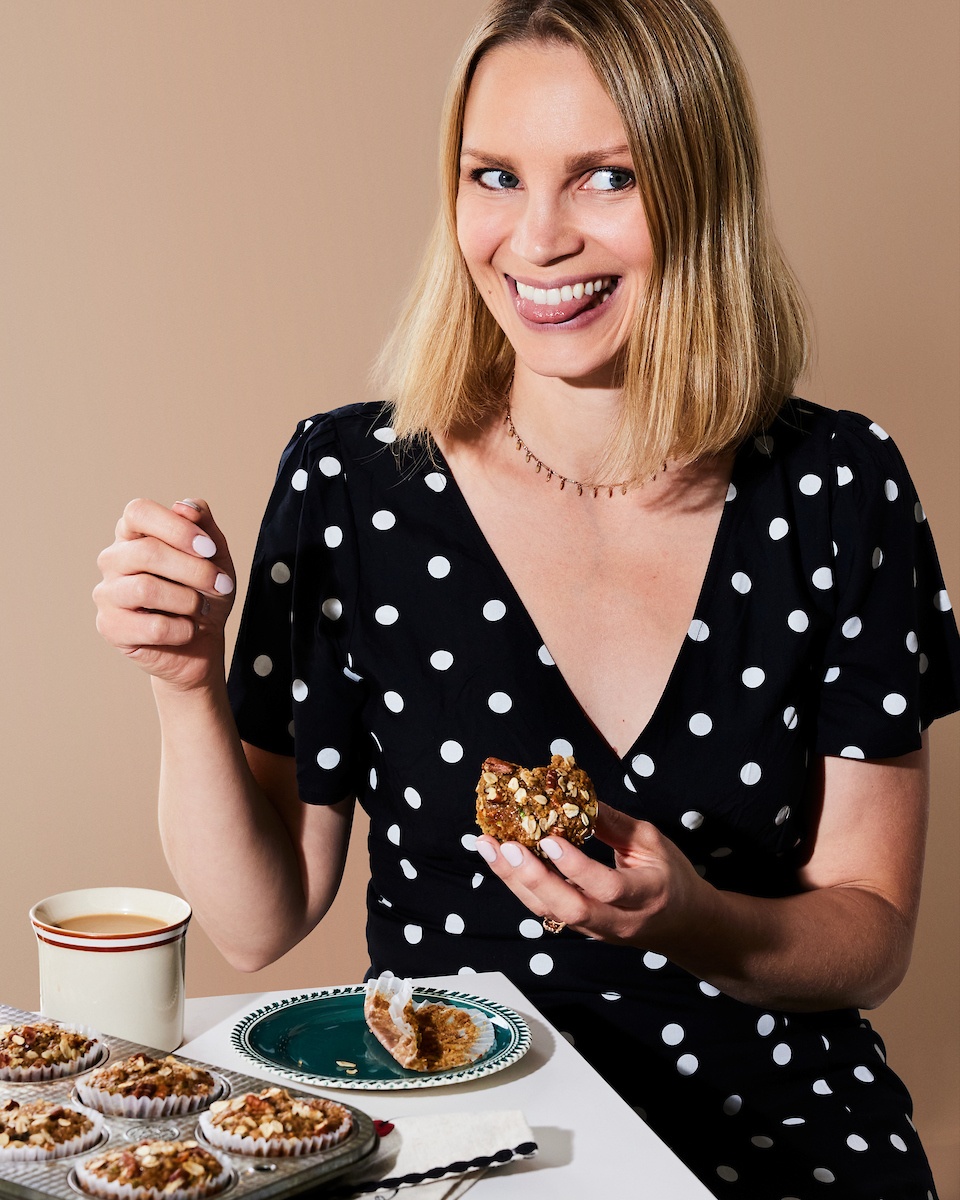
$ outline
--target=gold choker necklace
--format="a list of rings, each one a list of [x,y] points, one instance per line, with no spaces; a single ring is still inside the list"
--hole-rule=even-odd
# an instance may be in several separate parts
[[[518,434],[514,425],[510,408],[508,403],[504,419],[510,438],[515,441],[517,450],[525,452],[525,461],[535,463],[536,472],[545,472],[548,483],[555,477],[559,479],[561,492],[567,485],[576,488],[578,495],[583,495],[585,490],[593,493],[593,497],[597,498],[600,492],[605,492],[612,498],[617,489],[625,496],[630,485],[627,481],[611,485],[593,485],[568,478],[550,467],[537,457]],[[655,480],[659,477],[655,473],[651,478]],[[661,470],[666,471],[666,462]]]

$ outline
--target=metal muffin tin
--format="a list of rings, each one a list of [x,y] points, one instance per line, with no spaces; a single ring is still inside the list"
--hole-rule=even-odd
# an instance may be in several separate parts
[[[370,1154],[378,1142],[372,1121],[366,1113],[338,1100],[353,1116],[353,1128],[344,1140],[328,1150],[300,1156],[254,1157],[216,1150],[232,1169],[234,1180],[210,1200],[278,1200],[321,1188]],[[147,1137],[168,1140],[196,1139],[201,1146],[206,1144],[197,1127],[201,1111],[154,1120],[123,1118],[102,1114],[106,1136],[95,1146],[78,1154],[53,1160],[0,1163],[0,1197],[16,1200],[76,1200],[87,1195],[76,1182],[74,1168],[78,1161],[109,1148],[130,1146]],[[12,1097],[22,1104],[40,1099],[83,1108],[74,1091],[76,1080],[110,1061],[121,1060],[139,1051],[161,1058],[163,1051],[107,1035],[97,1036],[106,1050],[88,1071],[46,1082],[18,1083],[0,1080],[0,1105]],[[215,1099],[258,1091],[277,1084],[175,1054],[179,1060],[209,1071],[221,1085]],[[47,1021],[51,1019],[0,1004],[0,1025]],[[317,1096],[287,1087],[289,1094],[313,1101]]]

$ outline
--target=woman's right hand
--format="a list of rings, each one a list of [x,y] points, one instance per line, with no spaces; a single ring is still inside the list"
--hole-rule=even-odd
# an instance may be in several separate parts
[[[169,508],[150,500],[131,500],[118,523],[114,542],[99,555],[98,562],[103,578],[92,594],[98,609],[97,628],[104,638],[156,679],[186,690],[223,680],[224,626],[234,601],[235,574],[227,544],[204,501],[181,501]]]

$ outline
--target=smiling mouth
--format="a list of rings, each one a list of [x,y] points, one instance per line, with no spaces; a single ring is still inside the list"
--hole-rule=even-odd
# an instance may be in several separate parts
[[[516,307],[520,316],[534,323],[558,325],[570,323],[583,314],[598,308],[610,299],[620,282],[619,276],[599,276],[594,279],[550,288],[541,288],[507,277],[513,292]]]

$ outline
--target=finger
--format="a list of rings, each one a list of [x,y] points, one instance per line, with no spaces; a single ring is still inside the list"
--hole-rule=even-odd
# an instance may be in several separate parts
[[[497,843],[495,839],[484,837],[477,839],[477,850],[490,864],[491,868],[528,908],[538,916],[550,916],[572,926],[579,926],[590,920],[591,902],[584,894],[538,856],[516,842]]]
[[[121,541],[130,541],[149,537],[165,543],[186,553],[208,559],[213,558],[226,547],[222,537],[219,544],[202,525],[204,514],[202,508],[198,514],[196,506],[199,502],[193,502],[194,507],[178,504],[175,511],[151,500],[139,498],[128,503],[116,527],[116,538]]]
[[[103,587],[100,596],[105,605],[127,610],[158,612],[191,617],[194,621],[210,612],[210,599],[191,587],[186,587],[150,574],[124,575]]]
[[[200,591],[212,597],[230,596],[234,589],[233,578],[215,561],[177,548],[158,538],[144,535],[129,541],[119,540],[101,554],[97,562],[105,579],[110,580],[123,576],[148,574]]]
[[[196,635],[196,623],[189,618],[162,613],[140,612],[121,609],[115,609],[97,614],[97,629],[107,642],[121,650],[128,651],[146,646],[155,647],[175,647],[187,645]]]
[[[651,852],[656,850],[660,843],[662,837],[656,827],[648,822],[638,820],[619,810],[600,802],[595,823],[595,835],[607,845],[621,852]]]

